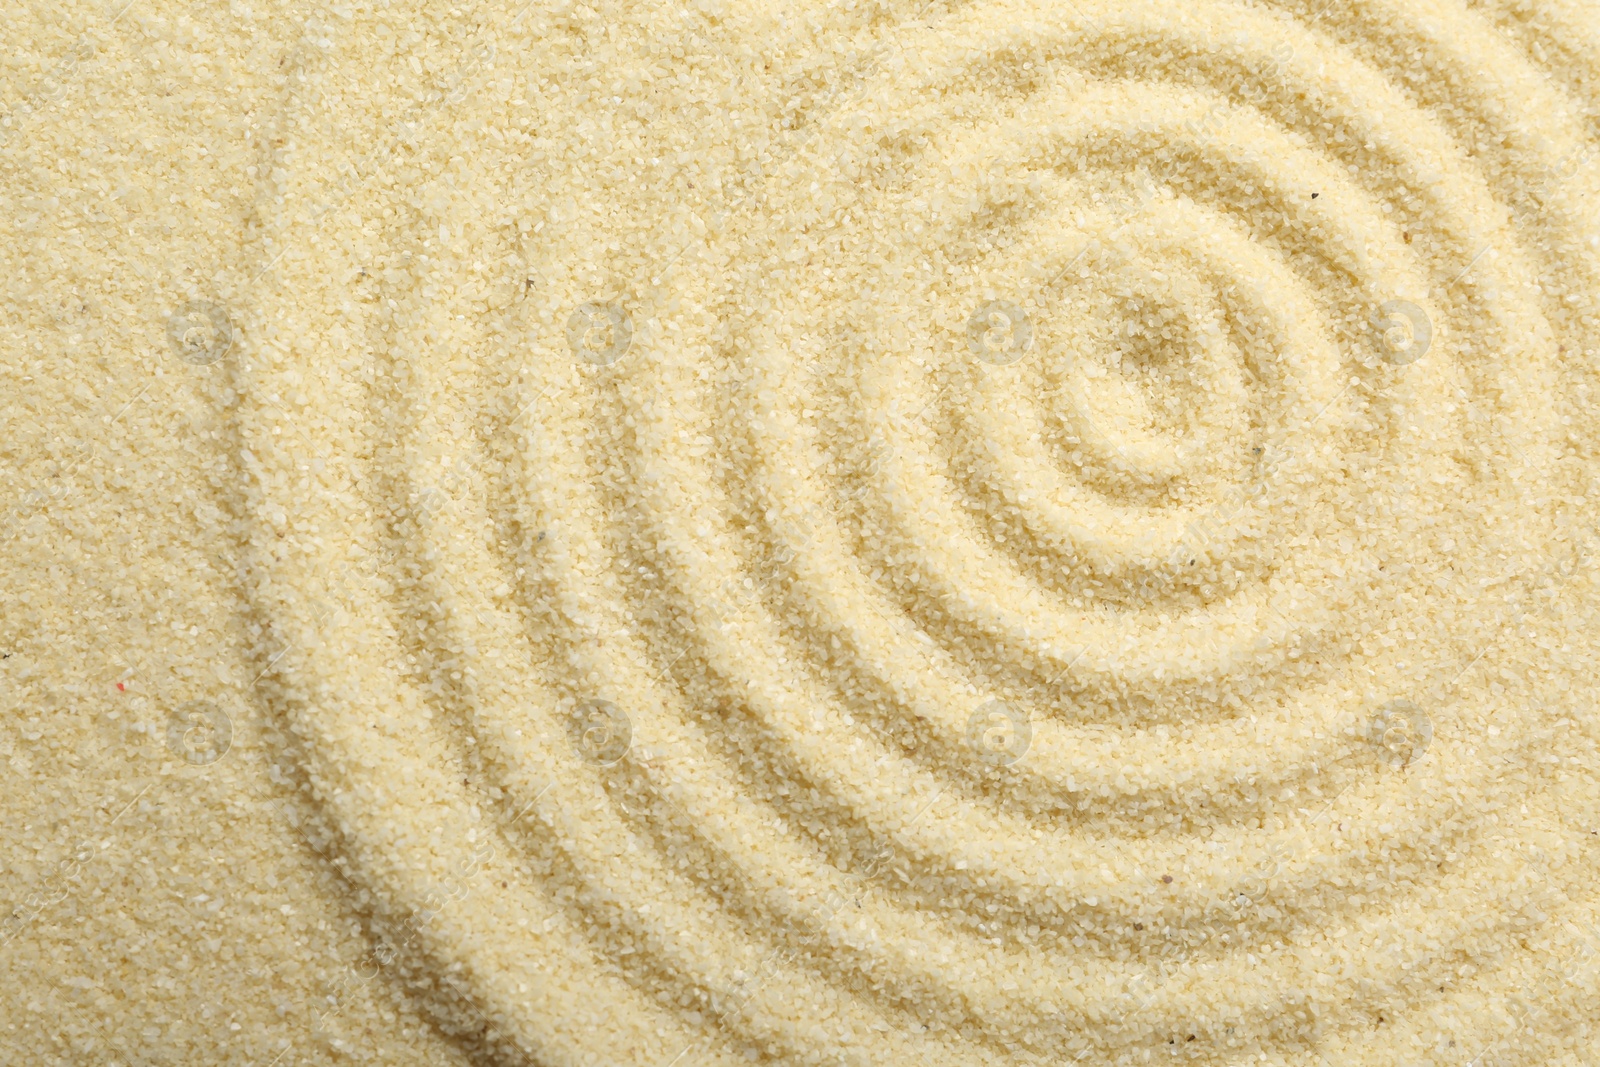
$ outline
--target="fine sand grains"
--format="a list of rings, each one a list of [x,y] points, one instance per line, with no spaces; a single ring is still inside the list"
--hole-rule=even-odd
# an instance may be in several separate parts
[[[560,1064],[1553,1064],[1591,1061],[1600,978],[1594,498],[1600,275],[1600,17],[1578,4],[1016,2],[874,4],[359,6],[317,14],[291,48],[263,127],[250,226],[236,260],[185,296],[169,349],[225,393],[241,627],[261,714],[371,949],[369,967],[484,1062]]]

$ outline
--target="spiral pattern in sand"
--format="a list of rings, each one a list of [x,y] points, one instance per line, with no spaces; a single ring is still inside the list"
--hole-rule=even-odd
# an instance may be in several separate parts
[[[313,33],[288,106],[240,377],[259,604],[280,703],[342,859],[397,962],[435,984],[440,1017],[495,1056],[545,1063],[1228,1063],[1546,1062],[1580,1044],[1594,909],[1594,603],[1589,554],[1596,337],[1596,24],[1556,4],[981,3],[672,12],[516,11],[414,46],[439,57],[414,69],[342,25]],[[367,72],[450,91],[374,100],[352,87]]]

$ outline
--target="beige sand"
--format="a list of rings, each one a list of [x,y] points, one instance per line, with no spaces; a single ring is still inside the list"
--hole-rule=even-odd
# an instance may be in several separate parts
[[[1600,12],[1579,3],[973,3],[602,5],[162,5],[12,13],[0,124],[4,203],[3,679],[6,831],[0,851],[0,1063],[1082,1064],[1579,1064],[1600,1058],[1595,523],[1600,266]]]

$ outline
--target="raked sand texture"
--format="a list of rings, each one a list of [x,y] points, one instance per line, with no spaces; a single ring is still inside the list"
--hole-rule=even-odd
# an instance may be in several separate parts
[[[1556,1065],[1600,1062],[1600,523],[1600,9],[1588,2],[1029,2],[333,4],[117,2],[8,12],[0,91],[1,516],[0,801],[0,1062],[21,1064],[945,1065]]]

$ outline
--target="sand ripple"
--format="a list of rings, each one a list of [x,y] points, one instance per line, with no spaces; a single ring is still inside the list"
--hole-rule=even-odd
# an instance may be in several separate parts
[[[1592,525],[1597,262],[1596,24],[1557,5],[985,3],[607,17],[537,11],[437,43],[443,100],[393,91],[386,111],[351,88],[354,70],[410,78],[365,28],[334,27],[293,76],[257,294],[235,316],[264,654],[303,769],[377,932],[379,961],[424,983],[446,1023],[504,1057],[552,1064],[1312,1062],[1552,1062],[1592,999],[1594,779]]]

